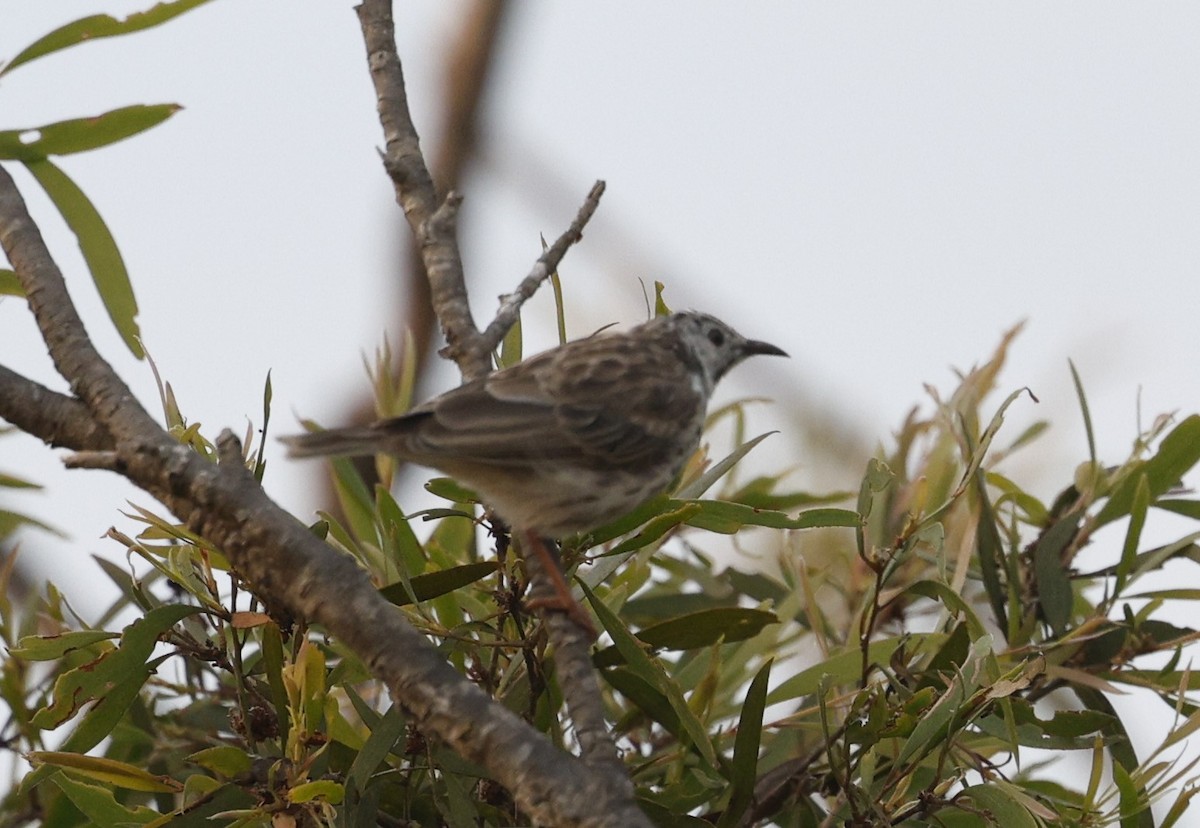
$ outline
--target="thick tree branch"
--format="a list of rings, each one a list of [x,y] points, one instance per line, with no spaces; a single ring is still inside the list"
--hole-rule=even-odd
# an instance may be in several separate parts
[[[5,169],[0,168],[0,242],[25,292],[29,304],[56,368],[98,423],[118,441],[137,438],[140,430],[158,430],[157,425],[135,401],[131,392],[94,348],[67,292],[62,275],[52,258],[13,181]]]
[[[227,431],[218,439],[219,465],[205,460],[158,427],[93,348],[63,282],[10,176],[0,167],[0,241],[21,283],[57,367],[94,416],[115,438],[116,452],[82,454],[81,463],[115,469],[161,501],[192,530],[221,549],[264,599],[319,624],[357,653],[425,732],[443,740],[464,757],[483,766],[511,791],[520,807],[541,823],[566,826],[645,825],[644,818],[629,799],[627,786],[569,756],[457,673],[376,589],[353,560],[334,551],[271,501],[244,465],[240,443]]]
[[[55,392],[0,365],[0,417],[25,432],[37,437],[49,445],[77,450],[106,450],[114,447],[111,435],[93,419],[90,412],[84,404],[75,398]]]

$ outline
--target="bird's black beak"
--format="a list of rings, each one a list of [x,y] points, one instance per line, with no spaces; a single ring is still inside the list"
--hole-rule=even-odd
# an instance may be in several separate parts
[[[744,345],[744,351],[746,355],[774,355],[787,357],[790,355],[780,348],[767,342],[755,340],[747,340]]]

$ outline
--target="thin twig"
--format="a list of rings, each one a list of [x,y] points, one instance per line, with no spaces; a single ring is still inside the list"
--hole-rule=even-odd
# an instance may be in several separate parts
[[[529,275],[524,278],[513,293],[501,297],[501,304],[494,319],[483,333],[483,343],[488,352],[496,348],[517,320],[521,306],[531,297],[546,279],[556,270],[569,248],[581,240],[584,228],[595,212],[606,187],[605,181],[600,180],[594,184],[570,226],[538,259]]]

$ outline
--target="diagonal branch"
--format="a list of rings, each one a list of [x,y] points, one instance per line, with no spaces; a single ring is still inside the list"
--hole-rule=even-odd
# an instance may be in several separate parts
[[[9,174],[0,167],[0,242],[22,285],[56,366],[93,415],[116,438],[113,452],[83,455],[119,472],[159,500],[195,532],[220,548],[263,599],[324,626],[360,657],[427,734],[440,738],[467,759],[482,766],[512,793],[519,806],[540,823],[568,826],[645,825],[644,817],[629,798],[627,779],[623,784],[566,754],[455,671],[375,588],[353,559],[337,553],[270,500],[244,464],[240,443],[227,431],[218,439],[219,465],[205,460],[158,427],[92,345],[55,265]]]
[[[605,181],[596,181],[570,226],[538,259],[529,275],[525,277],[514,292],[501,297],[501,305],[493,321],[482,334],[483,345],[490,351],[498,347],[511,327],[516,323],[521,306],[532,297],[541,284],[553,274],[571,246],[579,242],[582,238],[584,228],[595,212],[606,187]]]
[[[87,407],[77,399],[51,390],[0,365],[0,417],[23,431],[39,438],[49,445],[77,450],[107,450],[113,447],[112,436],[93,419]]]

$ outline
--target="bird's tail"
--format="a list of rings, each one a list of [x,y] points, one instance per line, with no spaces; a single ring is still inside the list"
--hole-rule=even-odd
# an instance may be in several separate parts
[[[280,438],[287,447],[290,457],[309,457],[331,455],[371,455],[382,451],[380,431],[370,427],[350,427],[289,436]]]

